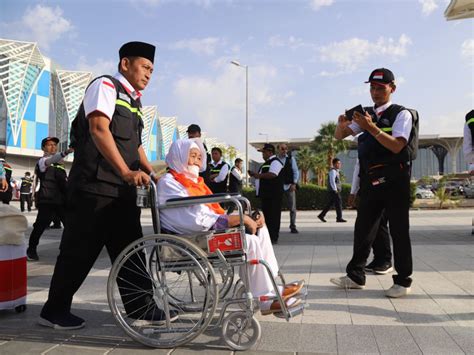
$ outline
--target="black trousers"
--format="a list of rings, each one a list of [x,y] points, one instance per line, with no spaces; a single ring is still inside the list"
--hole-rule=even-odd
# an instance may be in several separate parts
[[[72,196],[72,202],[68,204],[65,227],[63,232],[59,253],[52,278],[47,301],[43,308],[43,314],[63,314],[70,311],[73,297],[87,276],[104,246],[107,250],[112,264],[118,255],[128,244],[142,236],[142,229],[140,223],[140,210],[136,205],[135,199],[128,199],[108,197],[85,193],[77,194]],[[130,316],[139,309],[143,310],[151,301],[152,293],[146,290],[151,290],[152,286],[146,271],[140,268],[145,264],[144,257],[131,258],[124,265],[119,275],[119,288],[126,311]]]
[[[388,221],[393,244],[394,260],[394,266],[397,274],[393,276],[394,283],[408,288],[412,281],[410,277],[413,271],[412,260],[412,254],[409,229],[410,180],[409,171],[406,167],[396,179],[392,179],[391,182],[378,187],[372,187],[367,183],[361,184],[361,195],[358,212],[355,224],[353,257],[345,269],[351,279],[361,285],[365,285],[365,274],[364,269],[373,243],[377,234],[376,232],[384,210]]]
[[[282,194],[269,198],[261,198],[262,206],[262,211],[264,215],[266,225],[269,231],[270,237],[272,242],[277,242],[279,238],[279,234],[281,221],[281,212]]]
[[[391,248],[389,232],[388,227],[388,220],[384,212],[381,217],[375,238],[372,247],[373,252],[374,256],[374,260],[376,265],[382,265],[386,263],[391,263],[392,259],[392,255]]]
[[[334,205],[336,212],[337,220],[341,220],[342,218],[342,202],[341,197],[339,192],[336,192],[332,190],[330,191],[329,192],[329,199],[328,203],[325,208],[324,208],[320,214],[321,217],[325,217],[330,208]]]
[[[25,208],[25,203],[26,201],[28,211],[31,211],[32,201],[32,197],[31,193],[29,194],[20,194],[20,206],[21,212],[24,212]]]
[[[37,205],[38,212],[35,223],[33,225],[33,229],[30,235],[29,242],[29,248],[34,249],[38,246],[41,237],[45,229],[49,226],[52,219],[56,214],[62,220],[64,225],[64,205],[49,204],[41,203]]]

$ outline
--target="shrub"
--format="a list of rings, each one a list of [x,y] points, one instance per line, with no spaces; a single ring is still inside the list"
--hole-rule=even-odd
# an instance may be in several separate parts
[[[301,185],[296,194],[296,204],[298,210],[319,210],[324,208],[328,201],[329,196],[328,194],[327,187],[323,187],[313,184],[304,184],[306,185]],[[243,187],[243,195],[250,200],[252,208],[261,208],[260,199],[256,197],[254,188],[249,188]],[[347,208],[347,202],[351,187],[351,184],[342,184],[342,190],[341,195],[343,208]],[[412,206],[416,198],[416,183],[410,183],[410,206]],[[282,205],[282,209],[286,209],[287,205],[285,198],[283,198]]]
[[[296,194],[296,204],[298,210],[309,210],[322,209],[328,201],[328,193],[327,188],[312,184],[304,184],[306,185],[301,185]],[[252,208],[256,207],[261,208],[260,199],[255,196],[255,188],[243,188],[243,195],[251,201]],[[351,186],[348,184],[342,184],[342,190],[341,194],[344,209],[346,207],[347,201],[350,191]],[[282,203],[282,208],[286,209],[287,204],[284,197]]]

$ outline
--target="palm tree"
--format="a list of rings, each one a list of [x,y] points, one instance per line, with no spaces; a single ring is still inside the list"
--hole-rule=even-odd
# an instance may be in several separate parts
[[[298,152],[296,158],[298,166],[301,170],[302,174],[302,182],[303,184],[307,184],[308,180],[308,172],[312,169],[313,169],[316,161],[315,160],[315,156],[313,152],[310,148],[309,146],[303,146]]]
[[[334,137],[337,125],[335,122],[329,122],[322,125],[318,131],[318,135],[316,136],[311,144],[311,148],[314,152],[319,153],[325,153],[327,160],[327,165],[328,169],[332,164],[332,161],[339,152],[346,151],[348,146],[348,142],[343,140],[336,140]]]
[[[329,167],[327,166],[326,159],[326,154],[323,152],[321,152],[315,155],[315,163],[313,168],[315,173],[317,185],[322,186],[326,186],[326,180],[327,182],[326,176],[328,172]]]
[[[237,156],[237,151],[235,147],[233,146],[228,146],[227,150],[227,154],[229,158],[229,162],[232,163],[233,163]]]

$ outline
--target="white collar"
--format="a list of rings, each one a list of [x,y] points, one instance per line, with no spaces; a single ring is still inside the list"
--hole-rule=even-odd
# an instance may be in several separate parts
[[[222,163],[223,161],[222,157],[216,164],[213,159],[212,161],[212,165],[215,166],[216,166]]]
[[[119,72],[117,72],[113,77],[120,81],[124,88],[131,97],[135,100],[136,100],[142,96],[141,92],[134,89],[133,87],[125,77]]]
[[[386,109],[393,104],[391,103],[393,102],[389,101],[387,103],[383,105],[376,108],[374,106],[374,110],[378,117],[379,116],[380,116],[382,112],[386,110]]]

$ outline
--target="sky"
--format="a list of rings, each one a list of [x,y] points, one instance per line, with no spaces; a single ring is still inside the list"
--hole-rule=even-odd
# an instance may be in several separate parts
[[[462,135],[465,114],[474,107],[474,19],[446,22],[443,13],[450,1],[444,0],[200,0],[135,0],[105,1],[77,0],[51,1],[1,0],[0,5],[0,37],[4,38],[38,42],[40,51],[66,70],[88,70],[97,75],[115,73],[118,61],[118,49],[125,42],[137,40],[156,44],[155,72],[142,100],[143,105],[156,105],[162,116],[178,116],[178,124],[198,123],[207,134],[235,147],[243,152],[245,148],[245,69],[231,64],[231,59],[249,67],[249,141],[314,137],[323,122],[335,121],[344,110],[359,104],[372,105],[366,82],[372,69],[383,67],[391,69],[395,74],[397,89],[392,98],[394,102],[420,111],[420,134]],[[250,148],[251,157],[258,156],[256,151]]]

